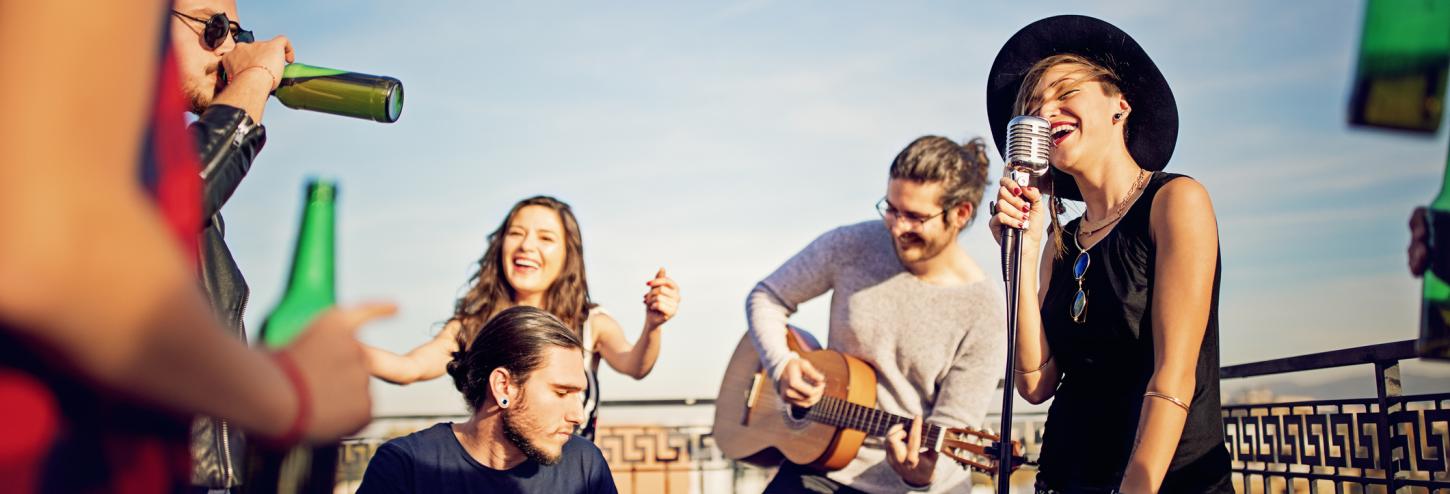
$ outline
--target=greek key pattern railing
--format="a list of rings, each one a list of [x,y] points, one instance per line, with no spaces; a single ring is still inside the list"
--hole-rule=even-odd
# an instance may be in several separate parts
[[[383,444],[385,440],[357,439],[352,439],[339,444],[338,475],[337,482],[344,484],[354,484],[361,481],[367,465],[379,446]]]
[[[1224,442],[1232,457],[1235,491],[1245,494],[1312,493],[1450,493],[1450,393],[1401,396],[1399,362],[1415,358],[1413,340],[1408,340],[1223,367],[1220,376],[1226,380],[1371,364],[1377,384],[1373,398],[1234,405],[1222,407]],[[731,461],[718,452],[709,424],[669,425],[602,425],[595,440],[608,462],[620,493],[724,492],[761,492],[774,471]],[[368,460],[383,442],[444,420],[461,420],[467,417],[398,416],[378,418],[363,435],[343,442],[338,472],[339,492],[352,492],[362,478]],[[1029,457],[1035,457],[1044,431],[1041,415],[1015,414],[1014,437],[1022,442]],[[617,401],[612,404],[621,407],[677,407],[714,406],[711,399]],[[1031,472],[1019,471],[1026,483],[1020,487],[1030,490]]]
[[[641,492],[679,493],[690,492],[738,492],[743,480],[754,480],[753,484],[763,487],[770,474],[766,471],[733,462],[723,457],[717,449],[709,425],[691,425],[674,427],[616,425],[599,427],[595,442],[608,462],[620,492],[632,493]]]
[[[1447,447],[1450,443],[1450,393],[1402,396],[1399,363],[1416,358],[1414,339],[1222,367],[1220,376],[1226,380],[1368,364],[1373,366],[1376,390],[1374,398],[1231,405],[1223,407],[1224,440],[1233,460],[1235,488],[1241,493],[1318,492],[1326,490],[1334,492],[1400,492],[1450,494],[1450,472],[1447,468]]]
[[[1417,492],[1450,492],[1450,472],[1447,468],[1447,448],[1450,440],[1450,394],[1392,397],[1389,414],[1381,414],[1378,399],[1360,399],[1224,406],[1223,411],[1225,442],[1234,462],[1234,471],[1242,476],[1242,492],[1250,492],[1252,486],[1262,487],[1262,492],[1294,491],[1296,485],[1308,487],[1310,492],[1316,492],[1325,483],[1332,484],[1336,493],[1347,489],[1368,491],[1371,486],[1408,487]]]
[[[623,493],[740,493],[761,492],[773,474],[773,469],[765,469],[727,459],[717,448],[709,423],[673,426],[643,425],[601,425],[597,430],[595,442],[609,464],[619,490]],[[388,440],[445,420],[462,420],[462,417],[396,417],[378,419],[368,434],[347,440],[341,445],[338,472],[339,492],[352,492],[360,483],[368,462],[379,446]],[[1013,426],[1029,453],[1034,455],[1041,437],[1043,417],[1039,414],[1026,414]],[[660,406],[681,406],[671,401]]]
[[[730,469],[730,463],[715,446],[710,427],[701,425],[665,428],[654,426],[606,426],[599,429],[595,442],[611,465],[627,465],[631,469],[643,471],[659,471],[675,469]]]

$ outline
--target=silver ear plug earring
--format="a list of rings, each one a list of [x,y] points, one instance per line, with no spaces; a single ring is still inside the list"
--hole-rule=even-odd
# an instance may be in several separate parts
[[[1122,117],[1123,117],[1124,113],[1120,112],[1113,115],[1113,121],[1116,122],[1121,121]]]
[[[503,408],[507,408],[509,404],[509,399],[507,398],[502,398],[500,402],[500,406]]]

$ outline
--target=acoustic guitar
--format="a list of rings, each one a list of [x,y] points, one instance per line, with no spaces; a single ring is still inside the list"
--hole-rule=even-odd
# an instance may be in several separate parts
[[[749,334],[742,338],[732,356],[715,403],[713,436],[720,450],[729,458],[766,467],[778,465],[782,459],[821,470],[837,470],[852,462],[867,436],[885,436],[892,426],[899,424],[909,427],[912,419],[876,409],[876,371],[863,360],[834,351],[822,350],[810,334],[790,326],[787,336],[789,346],[827,377],[822,399],[808,410],[789,405],[780,398],[770,378],[766,375]],[[923,426],[922,445],[969,468],[991,475],[997,472],[996,451],[1000,440],[996,435],[968,428],[948,428],[925,422]],[[1022,449],[1015,440],[1012,444],[1015,459]]]

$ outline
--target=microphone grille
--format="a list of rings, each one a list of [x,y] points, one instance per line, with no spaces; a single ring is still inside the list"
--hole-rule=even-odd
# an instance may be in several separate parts
[[[1039,117],[1023,115],[1015,117],[1009,122],[1006,137],[1006,163],[1009,168],[1037,176],[1046,173],[1049,165],[1049,155],[1052,145],[1049,122]]]

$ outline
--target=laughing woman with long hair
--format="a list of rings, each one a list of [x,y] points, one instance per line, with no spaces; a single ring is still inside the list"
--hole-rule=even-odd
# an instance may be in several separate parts
[[[1102,20],[1081,16],[1058,16],[1037,21],[1015,34],[998,53],[988,81],[988,108],[999,150],[1004,146],[1006,123],[1015,115],[1036,115],[1049,121],[1052,131],[1051,170],[1042,192],[1004,178],[991,224],[994,235],[1001,226],[1023,229],[1026,245],[1041,245],[1045,223],[1052,223],[1043,253],[1023,250],[1021,292],[1038,294],[1019,299],[1015,382],[1021,396],[1035,404],[1053,398],[1045,428],[1037,486],[1038,493],[1231,493],[1229,465],[1220,422],[1217,306],[1220,270],[1217,225],[1209,195],[1199,181],[1164,171],[1177,141],[1177,106],[1166,80],[1142,48],[1125,33]],[[1063,225],[1058,220],[1064,200],[1082,201],[1083,216]]]
[[[398,385],[441,377],[457,351],[464,350],[490,318],[511,307],[523,305],[546,309],[577,333],[584,345],[585,367],[589,385],[584,394],[586,419],[577,434],[593,440],[599,397],[597,372],[601,358],[617,371],[640,380],[651,372],[659,353],[661,327],[675,315],[679,301],[679,286],[661,269],[647,284],[650,290],[644,295],[645,323],[639,339],[631,345],[617,321],[590,299],[584,263],[582,238],[576,218],[567,204],[548,196],[536,196],[516,203],[490,237],[489,244],[470,283],[467,293],[456,302],[454,313],[434,339],[402,355],[366,346],[372,375]]]

